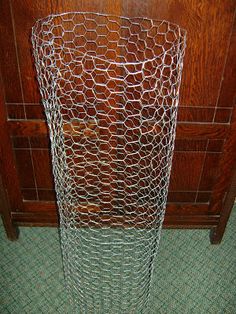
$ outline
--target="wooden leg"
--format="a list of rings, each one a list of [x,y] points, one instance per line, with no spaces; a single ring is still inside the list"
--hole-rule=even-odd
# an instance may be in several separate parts
[[[223,233],[225,232],[220,232],[218,231],[218,227],[215,227],[211,229],[210,234],[210,240],[211,244],[220,244],[223,237]]]
[[[232,200],[232,203],[230,207],[228,208],[226,208],[222,211],[226,211],[222,213],[217,227],[212,228],[211,232],[210,233],[210,238],[211,244],[220,244],[222,240],[227,224],[233,205],[234,202]]]
[[[8,219],[2,215],[3,224],[4,226],[7,237],[9,240],[14,241],[18,239],[19,235],[19,230],[17,226],[9,219]]]
[[[17,240],[19,235],[18,229],[16,225],[14,223],[11,218],[11,212],[8,200],[7,194],[3,186],[2,179],[0,175],[0,210],[4,227],[6,232],[7,238],[12,241]]]

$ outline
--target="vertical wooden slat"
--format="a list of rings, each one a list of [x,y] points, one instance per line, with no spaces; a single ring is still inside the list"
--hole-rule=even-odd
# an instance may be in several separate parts
[[[4,225],[8,236],[12,240],[17,238],[17,231],[12,221],[11,216],[11,211],[15,211],[22,210],[23,206],[22,197],[19,186],[19,182],[15,165],[10,136],[8,130],[6,120],[6,114],[3,88],[1,75],[0,71],[0,140],[0,172],[2,176],[1,181],[1,188],[2,207],[1,211]]]
[[[23,101],[22,97],[21,84],[19,75],[17,58],[15,46],[14,33],[11,16],[11,13],[9,1],[0,1],[0,40],[1,44],[0,55],[0,64],[2,75],[2,83],[4,87],[5,93],[6,102],[13,103],[22,103]]]
[[[222,157],[219,165],[220,173],[213,188],[212,196],[210,202],[209,208],[211,212],[220,212],[221,214],[220,220],[218,226],[211,232],[211,242],[215,244],[220,242],[223,236],[226,226],[228,218],[232,209],[235,196],[236,184],[235,185],[236,177],[235,173],[236,161],[236,88],[235,90],[236,82],[236,62],[232,62],[235,58],[234,56],[236,48],[236,18],[235,18],[231,36],[231,43],[230,43],[227,61],[225,69],[225,76],[227,78],[223,81],[219,98],[221,104],[225,97],[231,104],[233,110],[231,118],[229,135],[224,144],[223,149]]]

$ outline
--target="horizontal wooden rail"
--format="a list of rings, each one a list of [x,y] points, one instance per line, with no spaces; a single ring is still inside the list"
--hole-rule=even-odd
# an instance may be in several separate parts
[[[229,130],[229,125],[217,123],[213,124],[209,123],[177,123],[177,131],[176,135],[177,139],[191,138],[198,139],[224,139],[227,137]],[[46,122],[41,120],[8,120],[8,125],[11,136],[33,137],[42,136],[46,136],[48,133]],[[88,127],[83,123],[80,125],[76,125],[75,129],[73,125],[65,124],[64,129],[65,135],[73,135],[83,134],[90,137],[96,137],[96,132],[95,127],[90,122]]]
[[[164,222],[164,226],[168,228],[210,228],[216,226],[221,215],[211,214],[206,215],[208,208],[208,204],[200,204],[190,203],[185,205],[170,203],[168,203]],[[44,202],[24,201],[24,212],[12,212],[12,218],[15,223],[19,225],[40,226],[54,226],[58,225],[58,213],[56,209],[56,204],[52,202]],[[79,216],[78,226],[86,226],[97,227],[101,226],[128,227],[135,227],[139,228],[146,227],[148,222],[150,227],[152,227],[152,223],[153,215],[145,216],[136,214],[128,215],[119,215],[105,214],[102,219],[97,206],[92,212],[90,207],[91,214],[87,215],[83,208]],[[93,222],[90,222],[92,218]]]

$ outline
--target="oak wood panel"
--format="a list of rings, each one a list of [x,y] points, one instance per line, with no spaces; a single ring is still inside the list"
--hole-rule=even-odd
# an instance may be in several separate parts
[[[171,202],[178,203],[178,202],[185,203],[191,203],[195,202],[196,196],[197,191],[192,192],[184,191],[185,192],[177,191],[178,192],[172,191],[174,192],[170,191],[168,193],[168,198],[167,202]]]
[[[25,114],[25,106],[22,104],[17,104],[19,103],[13,104],[8,103],[6,107],[8,116],[9,119],[13,119],[16,120],[21,119],[25,119],[26,115]]]
[[[14,24],[16,36],[16,41],[18,49],[19,63],[22,80],[23,93],[25,102],[34,103],[38,103],[40,100],[40,96],[38,90],[38,85],[35,78],[35,69],[33,63],[32,53],[30,39],[31,29],[37,19],[45,17],[50,14],[54,13],[58,13],[78,11],[93,11],[115,13],[116,15],[120,15],[120,1],[103,1],[95,0],[86,2],[82,1],[67,1],[43,0],[39,1],[25,0],[14,0],[12,3],[12,9],[14,20]]]
[[[24,202],[26,200],[38,200],[38,196],[36,188],[35,189],[31,188],[21,188],[21,190]],[[28,175],[33,175],[29,173],[28,173]]]
[[[190,139],[184,138],[186,139],[178,139],[178,137],[175,141],[175,151],[205,151],[207,146],[208,140],[204,139],[201,140],[199,139],[196,140],[191,138]]]
[[[32,150],[32,157],[34,168],[35,178],[37,186],[37,188],[52,189],[54,187],[52,178],[51,159],[49,155],[49,151],[47,150]]]
[[[210,201],[211,193],[212,192],[208,192],[198,191],[196,199],[197,204],[198,202],[201,203],[208,203]]]
[[[218,107],[234,107],[235,105],[236,91],[235,84],[236,86],[236,60],[235,56],[236,46],[236,14],[235,12],[234,24],[233,22],[232,28],[230,32],[231,38],[228,48],[227,52],[227,58],[223,75],[221,87],[217,104]],[[234,10],[236,13],[236,9],[234,5]]]
[[[214,108],[198,107],[186,107],[180,106],[178,110],[178,121],[200,122],[212,122],[214,117],[215,110]]]
[[[28,137],[16,137],[12,136],[11,138],[12,142],[12,145],[14,149],[21,148],[30,148],[30,144],[29,139]]]
[[[20,72],[22,84],[22,90],[23,94],[24,102],[33,103],[40,103],[40,97],[36,77],[36,73],[33,61],[32,52],[32,46],[30,42],[31,33],[31,29],[36,20],[41,17],[45,16],[51,13],[51,8],[50,4],[47,0],[35,1],[25,0],[27,1],[11,1],[12,11],[12,16],[14,23],[16,42],[17,52],[19,63]]]
[[[29,120],[34,119],[38,119],[45,120],[45,115],[43,107],[41,104],[28,104],[26,105],[25,106],[25,110],[26,118]]]
[[[112,3],[109,1],[92,1],[88,3],[73,1],[35,1],[37,2],[15,0],[12,5],[16,35],[17,46],[22,48],[18,50],[24,96],[26,102],[38,102],[40,98],[37,89],[37,84],[33,78],[35,73],[32,64],[32,58],[29,48],[29,31],[36,19],[47,15],[52,12],[75,11],[80,10],[105,12],[130,16],[147,16],[153,18],[170,20],[188,29],[188,48],[185,59],[185,67],[189,70],[184,72],[181,97],[181,104],[200,106],[214,106],[216,103],[221,80],[219,74],[222,73],[226,57],[225,51],[227,51],[234,14],[234,0],[221,1],[219,0],[213,2],[202,0],[197,2],[188,0],[176,1],[171,0],[167,1],[155,0],[140,4],[133,0],[124,2],[116,1]],[[191,73],[195,73],[194,78]],[[182,14],[176,14],[177,11]]]
[[[232,109],[218,108],[217,108],[215,113],[214,122],[217,123],[229,123],[230,121],[231,116],[232,112]]]
[[[210,152],[221,152],[224,144],[224,140],[223,139],[221,140],[217,139],[213,139],[208,141],[207,151]]]
[[[31,137],[30,140],[31,145],[32,149],[34,148],[38,148],[45,149],[43,148],[49,149],[50,147],[50,143],[49,138],[44,136],[39,136],[41,137]]]
[[[174,154],[171,173],[170,183],[169,190],[172,191],[178,191],[180,187],[184,191],[195,191],[198,189],[198,185],[199,179],[201,175],[204,159],[204,152],[175,152]]]
[[[219,167],[219,162],[221,157],[221,153],[207,153],[205,157],[204,167],[203,167],[200,184],[199,185],[199,190],[202,191],[210,191],[212,187],[218,176],[220,170]]]
[[[20,186],[23,188],[36,188],[35,184],[34,171],[31,157],[31,153],[30,150],[25,150],[17,149],[19,150],[15,150],[15,157],[17,168],[18,174],[20,181]]]
[[[9,1],[0,1],[0,40],[1,44],[0,55],[0,66],[2,74],[2,83],[4,87],[5,95],[6,102],[19,103],[23,103],[20,76],[18,66],[18,61],[16,51],[14,30],[12,25],[12,21],[11,10]]]
[[[51,202],[55,201],[56,197],[55,191],[53,190],[42,189],[38,189],[38,195],[39,201],[53,201]]]
[[[193,138],[187,139],[189,138],[186,138],[182,139],[176,139],[175,144],[175,151],[198,151],[217,152],[221,152],[223,147],[224,141],[223,139],[209,139],[211,140],[203,139],[197,139],[197,140]]]
[[[180,25],[187,30],[188,34],[186,54],[185,53],[183,76],[180,97],[180,105],[203,106],[215,106],[218,99],[218,93],[221,83],[221,75],[218,75],[223,72],[227,53],[234,16],[235,4],[235,0],[217,0],[213,1],[201,0],[197,1],[193,0],[183,0],[179,1],[173,0],[166,1],[160,0],[151,0],[144,2],[132,0],[122,2],[122,10],[125,15],[130,15],[135,16],[139,15],[146,16],[157,19],[164,19],[169,20]],[[142,8],[140,13],[140,5]]]
[[[196,124],[192,123],[192,124],[183,123],[179,123],[177,126],[176,133],[176,138],[189,138],[191,137],[195,139],[223,139],[228,136],[229,126],[221,124],[206,124],[208,123]]]

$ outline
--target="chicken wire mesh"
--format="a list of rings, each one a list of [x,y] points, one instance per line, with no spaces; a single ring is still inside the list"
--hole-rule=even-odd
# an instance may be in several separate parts
[[[178,101],[186,34],[179,26],[165,21],[156,21],[145,18],[129,18],[90,13],[66,13],[58,15],[52,15],[36,22],[32,34],[32,41],[38,79],[50,134],[53,171],[60,219],[61,241],[66,282],[76,313],[147,313],[153,266],[153,260],[157,251],[166,204],[175,134]]]

